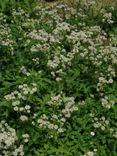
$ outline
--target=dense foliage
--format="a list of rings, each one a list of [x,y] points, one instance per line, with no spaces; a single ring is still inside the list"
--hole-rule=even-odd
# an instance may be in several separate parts
[[[93,0],[83,4],[78,1],[74,8],[66,5],[60,4],[51,9],[33,1],[9,1],[5,0],[0,2],[0,6],[1,10],[0,15],[0,156],[87,156],[117,156],[117,20],[117,7],[112,7],[102,8],[98,10],[93,9],[97,5]]]

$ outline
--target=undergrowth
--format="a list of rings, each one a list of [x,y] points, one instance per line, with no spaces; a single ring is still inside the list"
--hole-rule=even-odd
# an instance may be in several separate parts
[[[56,4],[53,9],[38,2],[33,0],[11,1],[5,0],[0,2],[0,6],[1,10],[0,15],[0,155],[3,156],[86,156],[117,156],[117,67],[117,8],[113,6],[103,7],[95,11],[94,9],[97,5],[94,0],[82,4],[79,0],[74,7],[63,4]]]

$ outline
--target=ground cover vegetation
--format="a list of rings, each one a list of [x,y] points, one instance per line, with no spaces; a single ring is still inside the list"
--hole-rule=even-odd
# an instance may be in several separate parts
[[[96,10],[97,2],[92,0],[90,1],[81,1],[77,0],[75,5],[71,7],[64,4],[56,4],[53,8],[43,5],[40,1],[26,0],[19,1],[11,0],[0,1],[0,156],[117,156],[117,5],[102,7]]]

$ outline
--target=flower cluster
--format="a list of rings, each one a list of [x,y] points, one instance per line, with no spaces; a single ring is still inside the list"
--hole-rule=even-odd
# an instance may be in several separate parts
[[[20,119],[21,121],[25,121],[29,119],[28,118],[25,114],[29,114],[31,111],[31,106],[28,104],[26,104],[27,99],[28,101],[29,96],[33,95],[37,90],[37,85],[34,83],[32,83],[30,88],[27,84],[20,85],[18,86],[18,90],[15,91],[7,95],[5,95],[5,99],[10,102],[12,106],[14,111],[16,112],[20,112],[20,116],[21,114]],[[25,106],[24,104],[25,102]]]
[[[43,30],[34,30],[27,35],[28,41],[29,39],[29,38],[34,40],[35,42],[35,44],[31,47],[30,51],[31,49],[31,52],[48,51],[49,49],[49,44],[47,43],[49,39],[49,32],[48,34],[45,30],[41,29]]]
[[[19,7],[19,1],[16,9],[11,9],[0,14],[0,52],[1,50],[0,66],[2,70],[0,74],[0,118],[7,120],[8,124],[3,121],[0,124],[0,155],[7,156],[23,156],[26,150],[26,155],[56,155],[56,154],[49,151],[57,142],[57,155],[67,155],[67,150],[71,145],[78,144],[73,149],[73,153],[68,153],[68,155],[77,155],[77,151],[78,147],[83,153],[80,155],[91,156],[101,155],[101,150],[97,150],[101,146],[106,151],[107,155],[111,147],[115,150],[114,146],[109,147],[109,142],[105,145],[99,145],[100,141],[98,141],[99,137],[108,139],[110,136],[113,140],[117,139],[116,123],[114,123],[116,116],[115,112],[117,100],[116,92],[117,60],[117,35],[116,22],[114,22],[116,15],[115,11],[112,7],[112,12],[105,9],[93,10],[96,4],[96,0],[81,0],[76,0],[78,4],[72,8],[66,5],[57,3],[51,7],[42,5],[37,1],[39,4],[28,12],[28,7],[26,10]],[[66,143],[66,147],[63,151],[58,150],[63,148],[64,141]],[[42,137],[44,141],[37,141]],[[42,148],[37,149],[36,150],[35,145]],[[83,141],[83,147],[81,150],[82,139]],[[62,142],[59,140],[62,134]],[[77,139],[79,136],[79,142],[77,143]],[[20,145],[20,140],[24,143]],[[39,136],[37,132],[41,132]],[[43,134],[47,131],[47,135]],[[30,138],[34,135],[34,139]],[[87,140],[90,136],[91,140]],[[93,149],[94,145],[97,149]],[[114,151],[111,155],[115,155]],[[84,131],[83,135],[80,134]],[[94,114],[88,114],[93,112]]]
[[[105,22],[109,24],[113,24],[114,22],[112,19],[112,13],[110,11],[109,13],[105,13],[103,16],[103,17],[102,21]]]
[[[97,149],[92,150],[94,151],[89,151],[85,154],[83,155],[86,156],[96,156],[97,154]]]
[[[47,66],[50,68],[51,72],[51,75],[57,80],[61,80],[63,75],[64,75],[64,71],[67,66],[70,65],[71,65],[71,61],[73,57],[73,55],[70,55],[70,52],[66,57],[64,54],[56,55],[52,58],[54,59],[48,60]]]
[[[38,118],[37,122],[41,128],[46,128],[54,130],[58,133],[64,132],[65,129],[64,126],[67,121],[67,119],[69,119],[71,117],[72,113],[78,110],[78,107],[76,106],[75,105],[74,97],[67,97],[63,95],[63,93],[59,94],[55,96],[52,96],[50,102],[49,100],[47,104],[49,107],[51,108],[49,108],[51,112],[49,112],[49,114],[45,115],[47,114],[43,114],[39,117],[41,118]],[[36,115],[35,116],[36,118]]]
[[[116,101],[115,97],[113,96],[108,96],[110,97],[106,96],[103,98],[101,98],[101,100],[102,106],[109,109],[115,105]]]
[[[29,134],[23,134],[22,136],[24,140],[25,143],[29,142]]]
[[[21,67],[19,72],[27,76],[30,76],[30,74],[23,65],[22,67]]]
[[[17,143],[17,139],[18,140],[15,129],[11,128],[5,121],[1,121],[0,126],[0,155],[6,156],[10,155],[15,156],[22,156],[24,155],[23,146],[24,145],[19,145],[18,147]]]
[[[109,120],[108,120],[103,116],[99,118],[95,117],[94,116],[93,123],[94,128],[98,129],[99,128],[103,131],[107,128],[109,124]]]
[[[61,23],[59,23],[55,26],[57,27],[53,30],[52,34],[53,33],[55,40],[58,39],[59,39],[59,41],[63,39],[64,39],[64,35],[68,32],[70,32],[71,29],[71,25],[69,23],[63,22]]]
[[[12,35],[11,30],[8,26],[7,24],[3,24],[5,25],[0,25],[0,31],[1,29],[0,34],[0,43],[1,43],[0,47],[6,49],[7,51],[7,53],[8,51],[10,55],[13,55],[14,53],[14,46],[16,46],[16,42],[13,40],[13,36]]]
[[[111,127],[110,132],[111,136],[115,138],[116,140],[117,138],[117,130],[112,128]]]
[[[33,58],[32,60],[35,65],[39,65],[40,61],[39,58]]]

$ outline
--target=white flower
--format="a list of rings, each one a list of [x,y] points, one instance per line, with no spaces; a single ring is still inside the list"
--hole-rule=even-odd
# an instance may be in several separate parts
[[[58,129],[58,125],[54,125],[54,129],[57,130]]]
[[[29,134],[25,133],[27,134],[23,134],[22,137],[25,138],[29,138]]]
[[[29,93],[28,90],[25,90],[23,93],[26,95]]]
[[[34,94],[37,90],[37,87],[34,87],[34,89],[33,87],[31,91],[30,89],[30,94]]]
[[[88,153],[87,151],[87,156],[94,156],[94,152],[90,151]]]
[[[28,110],[27,109],[27,113],[30,113],[32,111]]]
[[[64,122],[67,120],[65,118],[61,118],[61,121]]]
[[[57,76],[56,81],[61,81],[63,79],[59,77],[58,78]]]
[[[18,111],[19,108],[16,106],[15,108],[14,106],[14,111]]]
[[[35,125],[35,123],[36,122],[32,121],[32,125]]]
[[[26,105],[25,108],[26,110],[30,110],[28,109],[32,108],[28,105]]]
[[[20,111],[24,111],[24,108],[22,107],[19,108]]]
[[[28,139],[24,139],[24,141],[26,144],[29,140]]]
[[[113,83],[113,79],[109,79],[108,82],[109,83],[111,83],[109,84]]]
[[[28,119],[28,117],[24,115],[21,115],[20,118],[21,121],[27,121]]]
[[[100,118],[104,121],[105,121],[105,117],[103,116]]]
[[[50,129],[54,129],[54,125],[53,124],[49,124],[48,127]]]
[[[62,128],[59,128],[58,131],[58,133],[60,133],[64,132]]]
[[[77,111],[78,109],[79,108],[74,106],[73,109],[73,111]]]
[[[21,99],[22,98],[22,94],[20,93],[18,93],[18,98]]]
[[[94,127],[97,128],[99,128],[99,124],[98,123],[94,123]]]
[[[104,132],[105,129],[105,126],[101,126],[101,128]]]
[[[57,115],[56,116],[55,114],[51,116],[53,117],[51,118],[58,119]]]
[[[101,82],[104,81],[104,77],[99,77],[99,81]]]
[[[70,118],[71,114],[69,113],[64,115],[66,116],[64,117]]]
[[[95,132],[92,132],[90,133],[92,137],[93,136],[95,135]]]
[[[23,156],[24,151],[23,153],[23,147],[21,144],[18,148],[17,146],[17,142],[16,142],[18,138],[17,137],[15,129],[12,128],[6,123],[3,124],[1,121],[0,125],[1,123],[2,128],[4,128],[4,130],[0,132],[0,150],[1,154],[5,155],[6,156],[10,155],[11,154],[14,156],[16,155]],[[20,155],[20,153],[22,153],[22,155]]]
[[[12,104],[12,106],[16,106],[20,104],[20,101],[16,100],[18,101],[14,101]]]
[[[32,75],[28,72],[25,74],[28,76]]]
[[[23,88],[23,85],[19,85],[18,88],[21,89]]]

